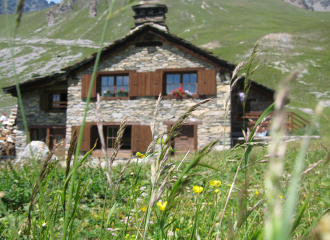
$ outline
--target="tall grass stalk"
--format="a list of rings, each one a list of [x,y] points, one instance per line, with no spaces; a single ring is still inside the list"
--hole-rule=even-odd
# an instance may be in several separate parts
[[[284,166],[284,158],[286,150],[286,145],[282,140],[285,135],[285,126],[286,116],[284,106],[285,106],[287,97],[290,92],[292,82],[295,80],[299,72],[296,71],[281,82],[279,89],[276,94],[275,111],[275,116],[270,131],[272,138],[269,148],[269,152],[271,159],[270,161],[268,174],[266,174],[265,185],[267,191],[268,207],[268,214],[265,226],[265,240],[279,240],[281,235],[283,218],[282,213],[282,205],[280,197],[280,178],[281,178]]]
[[[15,82],[17,95],[21,112],[26,138],[27,136],[27,142],[30,143],[30,139],[26,117],[24,112],[24,108],[20,89],[19,84],[18,77],[15,64],[15,60],[14,56],[12,39],[11,34],[9,23],[8,5],[8,1],[4,0],[5,12],[5,16],[7,32],[8,42],[10,50],[10,54]],[[34,173],[39,190],[41,200],[48,224],[50,224],[50,231],[52,239],[56,239],[54,237],[54,233],[52,223],[50,220],[50,218],[44,196],[44,191],[39,177],[35,159],[32,150],[31,145],[29,145],[29,149],[31,157],[31,161],[33,166]],[[16,32],[20,21],[20,17],[18,22],[16,22],[16,28],[15,32]],[[22,0],[18,3],[18,6],[22,5]]]
[[[303,173],[305,156],[305,152],[308,148],[310,143],[312,133],[319,119],[323,109],[322,105],[318,104],[315,113],[314,117],[302,143],[299,153],[296,159],[292,176],[292,180],[289,187],[287,194],[287,198],[283,212],[282,224],[282,228],[280,232],[280,235],[278,239],[283,239],[290,238],[290,232],[291,224],[296,207],[297,203],[299,189],[300,185],[299,182],[301,178],[301,174]]]
[[[92,75],[92,77],[87,96],[86,101],[85,108],[82,121],[81,128],[78,138],[77,146],[74,160],[73,165],[73,172],[70,186],[69,190],[68,203],[71,205],[72,198],[74,190],[74,185],[75,177],[78,166],[78,159],[81,146],[84,129],[86,121],[87,113],[89,105],[91,98],[92,91],[99,62],[101,56],[102,50],[103,45],[106,34],[108,28],[109,22],[113,15],[112,13],[114,4],[115,2],[116,1],[112,0],[109,7],[107,16],[106,20],[102,34],[101,39],[98,50],[98,52],[96,57]],[[69,219],[69,211],[66,211],[65,215],[63,233],[62,239],[65,240],[67,235],[67,230]],[[116,14],[131,6],[136,0],[130,0],[126,5],[116,12]]]

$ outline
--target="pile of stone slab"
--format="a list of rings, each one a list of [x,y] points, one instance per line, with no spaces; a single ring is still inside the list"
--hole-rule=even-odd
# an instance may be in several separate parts
[[[17,104],[14,109],[12,109],[9,117],[8,120],[3,122],[3,126],[0,130],[1,133],[0,138],[0,156],[14,156],[15,154],[15,140],[17,128],[16,126],[17,108]]]

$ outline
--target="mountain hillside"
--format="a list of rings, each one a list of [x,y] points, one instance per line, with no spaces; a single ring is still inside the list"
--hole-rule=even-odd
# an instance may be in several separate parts
[[[299,77],[295,84],[288,109],[296,112],[306,118],[311,119],[315,105],[319,102],[325,107],[324,114],[321,120],[320,130],[325,134],[330,132],[330,65],[329,53],[330,49],[330,12],[323,12],[309,11],[289,4],[281,0],[255,0],[251,1],[241,0],[167,0],[162,2],[167,5],[169,10],[166,22],[171,32],[200,46],[208,49],[221,58],[237,63],[247,59],[254,45],[258,40],[260,50],[257,60],[260,66],[253,79],[275,90],[282,78],[297,68],[302,69]],[[20,82],[27,80],[34,76],[48,74],[83,58],[96,51],[100,40],[105,21],[108,4],[108,0],[77,0],[71,4],[64,2],[51,8],[24,14],[14,45],[15,63]],[[14,83],[10,57],[10,52],[5,24],[0,24],[0,88]],[[112,18],[106,35],[106,45],[122,37],[134,26],[132,9],[126,9]],[[5,96],[1,93],[0,108],[5,109],[16,103],[15,99],[9,96]],[[11,32],[14,26],[15,16],[11,14],[10,18]],[[122,7],[122,1],[116,1],[115,9]],[[0,22],[5,23],[5,16],[0,15]],[[50,20],[50,15],[53,24],[49,24]]]
[[[48,1],[44,0],[25,0],[24,8],[23,12],[29,12],[41,10],[48,8],[56,4],[52,1],[49,3]],[[10,14],[14,14],[16,9],[16,7],[18,0],[8,0],[8,13]],[[4,0],[0,0],[0,13],[1,15],[5,14],[5,11]]]

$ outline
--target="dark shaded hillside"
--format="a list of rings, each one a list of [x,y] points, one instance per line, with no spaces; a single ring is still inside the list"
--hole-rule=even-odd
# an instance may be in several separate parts
[[[56,4],[52,0],[49,4],[47,0],[25,0],[25,4],[23,12],[29,12],[41,10],[48,8]],[[14,14],[16,9],[16,7],[18,0],[8,0],[8,13],[10,14]],[[4,16],[5,12],[4,0],[0,0],[0,14]]]

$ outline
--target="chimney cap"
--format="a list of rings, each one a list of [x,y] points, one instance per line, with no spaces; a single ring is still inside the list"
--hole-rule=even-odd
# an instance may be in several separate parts
[[[132,8],[135,13],[135,15],[133,16],[135,24],[135,27],[142,25],[146,23],[152,23],[164,26],[166,26],[165,23],[166,18],[165,15],[168,11],[168,10],[167,6],[159,2],[155,1],[141,1],[139,5],[132,6]]]

